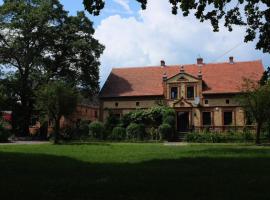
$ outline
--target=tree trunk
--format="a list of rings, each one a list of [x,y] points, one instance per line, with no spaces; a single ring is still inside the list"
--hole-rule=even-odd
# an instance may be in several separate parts
[[[260,136],[261,128],[262,124],[259,122],[258,124],[257,122],[256,136],[256,144],[260,144]]]
[[[55,119],[55,123],[54,138],[54,144],[59,144],[60,129],[60,117],[58,117]]]
[[[22,115],[24,115],[20,117],[22,117],[22,123],[20,129],[21,127],[21,136],[29,136],[29,126],[31,115],[31,109],[28,104],[29,104],[29,101],[26,99],[22,99]]]

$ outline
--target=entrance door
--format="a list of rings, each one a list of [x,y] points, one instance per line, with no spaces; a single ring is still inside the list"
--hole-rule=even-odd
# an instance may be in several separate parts
[[[177,112],[177,128],[179,132],[188,132],[189,130],[189,112]]]

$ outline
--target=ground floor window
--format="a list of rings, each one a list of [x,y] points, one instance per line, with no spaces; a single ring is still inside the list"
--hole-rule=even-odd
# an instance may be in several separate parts
[[[232,119],[232,115],[233,115],[232,111],[224,111],[223,113],[224,125],[232,125],[233,120]]]
[[[202,115],[203,126],[208,126],[212,125],[211,120],[211,112],[203,112]]]

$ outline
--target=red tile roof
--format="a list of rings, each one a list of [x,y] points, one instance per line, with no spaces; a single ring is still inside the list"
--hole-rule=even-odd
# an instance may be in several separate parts
[[[163,95],[162,77],[165,71],[168,78],[172,77],[180,72],[180,65],[176,66],[169,66],[163,67],[159,66],[149,67],[120,68],[114,68],[109,76],[100,93],[100,97],[121,97],[144,96],[159,96]],[[240,92],[240,90],[243,78],[249,78],[255,80],[259,80],[261,77],[264,70],[261,60],[256,61],[242,62],[235,62],[234,64],[226,63],[222,63],[204,64],[202,67],[202,74],[203,80],[207,86],[207,89],[203,91],[203,94],[211,94],[234,93]],[[199,70],[198,64],[193,64],[191,65],[184,65],[185,72],[193,76],[197,77]]]

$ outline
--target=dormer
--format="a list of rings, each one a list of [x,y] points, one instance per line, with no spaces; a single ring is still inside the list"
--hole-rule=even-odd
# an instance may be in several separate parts
[[[177,100],[182,99],[182,98],[190,101],[194,101],[195,98],[202,92],[198,90],[199,88],[201,79],[198,77],[196,77],[185,72],[184,66],[181,66],[180,69],[179,73],[174,76],[167,79],[166,82],[166,93],[167,91],[166,98],[168,100],[173,100],[173,101]]]

